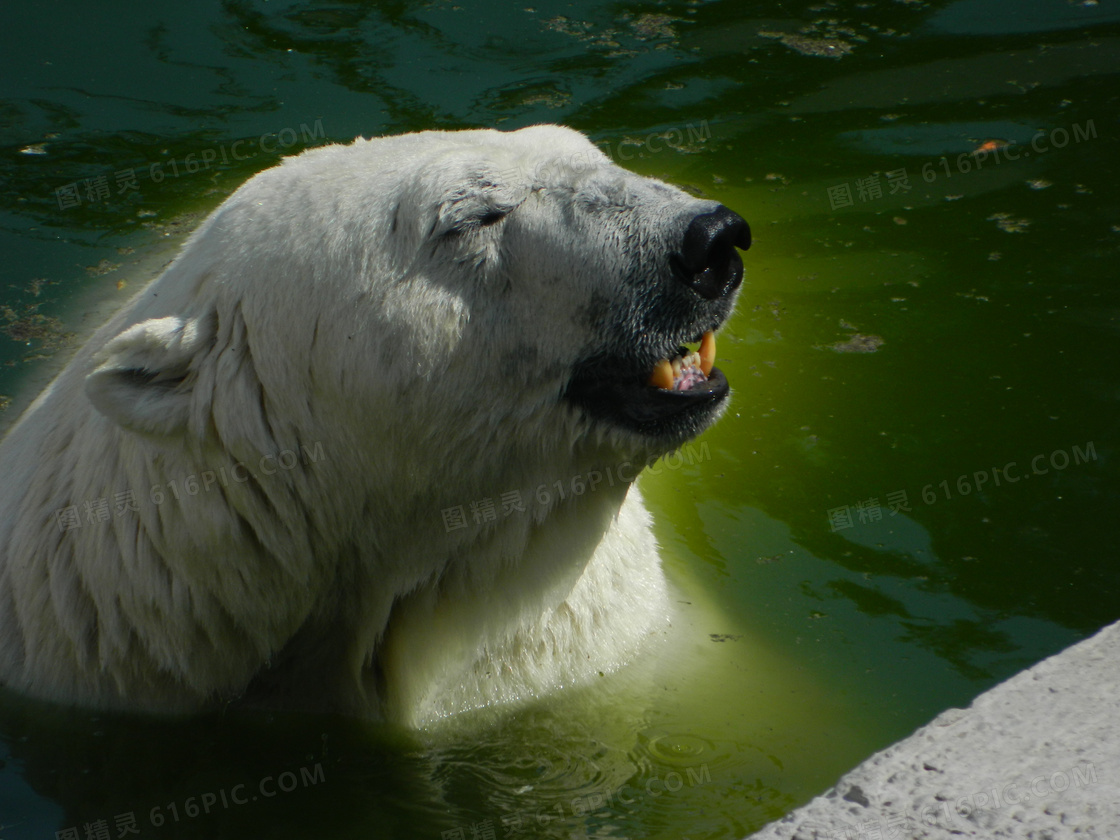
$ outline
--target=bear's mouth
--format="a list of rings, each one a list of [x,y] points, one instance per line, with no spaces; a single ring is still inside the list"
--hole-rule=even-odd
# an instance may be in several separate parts
[[[714,364],[716,345],[714,331],[708,330],[692,343],[700,343],[696,351],[681,345],[671,357],[667,354],[649,365],[628,362],[609,357],[592,360],[578,367],[564,395],[594,418],[610,422],[646,436],[684,440],[702,431],[714,417],[717,409],[730,393],[726,376]]]

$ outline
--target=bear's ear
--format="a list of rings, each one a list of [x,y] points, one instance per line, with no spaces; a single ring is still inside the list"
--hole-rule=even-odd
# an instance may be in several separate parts
[[[124,428],[143,435],[168,436],[180,433],[186,428],[190,413],[192,389],[189,377],[194,359],[212,343],[214,332],[212,320],[188,319],[173,316],[149,320],[133,325],[109,341],[94,357],[95,369],[86,377],[85,388],[87,396],[98,411]]]

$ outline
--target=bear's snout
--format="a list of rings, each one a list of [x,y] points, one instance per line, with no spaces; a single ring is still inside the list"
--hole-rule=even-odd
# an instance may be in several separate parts
[[[721,204],[716,210],[694,217],[687,227],[680,252],[671,255],[670,260],[676,277],[705,299],[712,300],[728,296],[741,284],[744,264],[735,249],[749,249],[751,242],[750,228],[746,221],[736,213]]]

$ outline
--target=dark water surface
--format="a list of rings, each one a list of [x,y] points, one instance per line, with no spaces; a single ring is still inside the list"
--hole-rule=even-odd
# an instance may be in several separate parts
[[[0,839],[267,838],[741,837],[822,791],[844,770],[936,715],[1120,617],[1117,439],[1120,429],[1119,3],[1028,0],[595,3],[229,2],[27,3],[5,7],[0,56],[0,404],[9,423],[82,336],[151,277],[190,228],[249,176],[309,146],[407,130],[563,122],[586,132],[621,164],[727,203],[750,220],[755,236],[738,314],[721,335],[718,358],[736,393],[727,417],[684,455],[642,478],[681,604],[675,643],[656,661],[516,713],[415,733],[332,720],[234,715],[179,724],[65,711],[0,697]]]

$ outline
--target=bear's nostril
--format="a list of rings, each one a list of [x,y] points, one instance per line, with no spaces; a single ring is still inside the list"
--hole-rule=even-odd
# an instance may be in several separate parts
[[[698,294],[710,300],[726,296],[737,288],[742,278],[742,262],[735,248],[746,250],[751,244],[750,230],[746,220],[721,204],[715,211],[697,216],[690,222],[685,232],[680,252],[672,255],[671,261],[675,274]]]

